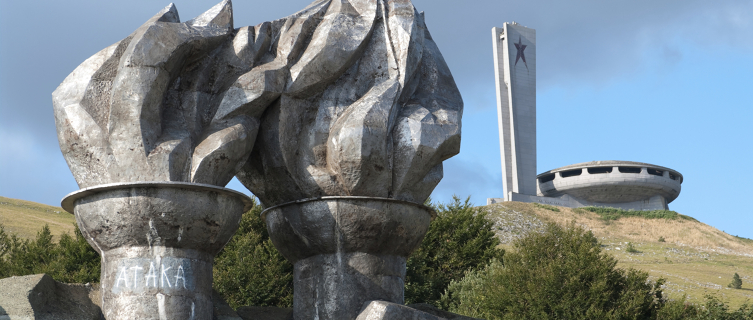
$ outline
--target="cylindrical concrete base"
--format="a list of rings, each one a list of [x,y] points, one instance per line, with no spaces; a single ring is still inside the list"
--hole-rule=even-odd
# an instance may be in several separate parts
[[[99,252],[102,258],[101,280],[102,310],[107,320],[124,320],[128,319],[161,320],[211,319],[213,312],[211,297],[213,257],[229,240],[237,229],[243,212],[250,209],[251,200],[244,195],[229,189],[205,185],[171,182],[140,182],[108,185],[84,189],[70,195],[63,200],[63,208],[75,214],[78,225],[89,243]]]
[[[316,199],[306,199],[269,208],[263,214],[273,243],[288,260],[294,263],[294,319],[299,320],[309,319],[332,320],[342,320],[355,319],[366,301],[379,300],[403,304],[406,258],[420,243],[428,229],[433,213],[430,208],[417,204],[391,199],[364,197],[323,197]]]
[[[104,252],[103,256],[101,282],[103,303],[102,307],[108,320],[145,319],[211,319],[213,310],[211,298],[212,292],[212,274],[213,258],[210,254],[189,250],[157,246],[155,247],[135,247],[119,248]]]
[[[301,260],[295,263],[294,276],[294,319],[355,319],[362,308],[364,302],[372,300],[380,300],[402,304],[404,300],[404,282],[406,266],[406,258],[393,255],[377,255],[358,252],[320,255]]]

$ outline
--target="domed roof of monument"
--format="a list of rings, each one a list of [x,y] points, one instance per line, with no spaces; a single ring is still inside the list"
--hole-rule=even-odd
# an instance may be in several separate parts
[[[546,171],[541,173],[536,176],[539,177],[546,174],[558,172],[567,170],[572,169],[584,168],[601,167],[609,166],[613,167],[617,166],[634,167],[647,167],[655,169],[670,171],[681,177],[683,175],[676,170],[666,167],[652,164],[648,163],[631,161],[615,160],[603,160],[601,161],[592,161],[573,164]]]

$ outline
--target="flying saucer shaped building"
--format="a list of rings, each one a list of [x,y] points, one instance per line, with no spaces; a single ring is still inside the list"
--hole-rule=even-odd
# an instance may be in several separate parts
[[[638,210],[668,209],[668,204],[679,196],[683,177],[677,170],[647,163],[627,161],[595,161],[570,165],[536,174],[536,34],[534,30],[513,22],[492,30],[494,49],[500,146],[502,162],[502,180],[505,193],[504,198],[488,198],[487,204],[505,201],[534,202],[569,207],[596,206]]]
[[[627,161],[595,161],[570,165],[544,172],[537,176],[538,197],[556,198],[569,202],[569,207],[586,206],[612,206],[627,209],[668,209],[667,205],[679,196],[683,176],[676,170],[646,163]]]

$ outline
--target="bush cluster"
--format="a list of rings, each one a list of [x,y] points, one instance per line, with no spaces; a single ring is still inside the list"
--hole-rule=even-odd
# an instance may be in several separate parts
[[[730,310],[729,306],[717,297],[712,295],[706,295],[706,302],[702,305],[689,304],[684,299],[675,301],[668,302],[659,310],[656,320],[753,320],[753,306],[748,304],[744,304],[736,310]]]
[[[66,233],[62,235],[57,243],[53,241],[53,237],[47,224],[38,233],[34,240],[21,240],[16,235],[6,233],[4,229],[0,224],[0,278],[23,275],[45,273],[58,281],[68,283],[79,283],[98,282],[100,275],[100,259],[98,253],[88,244],[77,226],[73,236]]]
[[[442,297],[442,306],[453,312],[485,319],[580,319],[715,320],[753,320],[753,306],[745,304],[736,310],[730,310],[729,306],[716,297],[709,295],[704,305],[689,304],[684,299],[672,301],[665,298],[661,289],[664,280],[648,281],[648,274],[642,271],[616,268],[616,259],[601,251],[599,243],[592,233],[572,225],[568,229],[550,223],[543,234],[533,233],[514,243],[514,250],[506,254],[504,263],[496,259],[481,270],[469,272],[461,281],[453,281]]]
[[[632,269],[625,270],[616,268],[617,259],[601,251],[599,243],[592,233],[574,225],[566,229],[550,222],[543,233],[533,233],[515,242],[513,246],[515,250],[507,253],[503,262],[495,261],[481,270],[468,273],[463,280],[452,283],[442,298],[442,303],[451,311],[470,316],[488,319],[649,319],[655,316],[657,310],[662,304],[661,280],[654,283],[648,282],[648,273]]]
[[[407,262],[405,293],[406,304],[417,303],[428,303],[434,305],[439,305],[441,295],[446,289],[450,282],[462,279],[466,271],[473,270],[483,267],[493,259],[502,260],[504,251],[497,248],[499,241],[493,230],[493,223],[488,220],[485,213],[473,207],[468,197],[464,202],[454,195],[453,200],[450,204],[440,204],[432,206],[437,214],[420,246],[410,257]]]

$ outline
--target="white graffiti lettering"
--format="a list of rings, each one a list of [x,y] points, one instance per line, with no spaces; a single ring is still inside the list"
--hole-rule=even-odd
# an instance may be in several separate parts
[[[146,276],[146,284],[147,288],[149,285],[150,279],[152,279],[153,285],[153,287],[157,287],[157,277],[154,268],[154,263],[150,261],[150,265],[148,274]]]
[[[118,277],[116,281],[116,287],[119,287],[121,281],[125,283],[125,287],[129,287],[129,286],[127,278],[126,268],[122,267],[121,266]]]
[[[186,285],[185,274],[182,266],[183,265],[179,266],[175,277],[175,286],[178,287],[178,281],[181,280],[183,281],[183,288],[186,289]]]
[[[161,273],[161,278],[160,280],[161,284],[159,284],[163,287],[165,287],[165,281],[167,282],[167,286],[168,288],[171,287],[171,284],[167,275],[166,272],[170,270],[171,268],[172,267],[165,268],[164,264],[163,266],[162,264]]]
[[[192,283],[193,272],[191,268],[191,264],[182,259],[171,259],[167,260],[163,258],[158,260],[142,259],[126,260],[120,263],[117,270],[115,281],[112,288],[116,292],[122,292],[122,290],[141,290],[149,288],[161,288],[188,289],[192,290],[193,281]]]
[[[138,271],[142,270],[144,269],[138,266],[135,266],[128,269],[133,270],[133,287],[137,287],[138,285],[138,276],[140,275]]]

